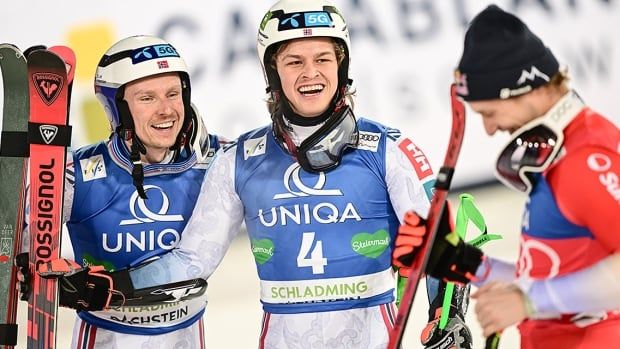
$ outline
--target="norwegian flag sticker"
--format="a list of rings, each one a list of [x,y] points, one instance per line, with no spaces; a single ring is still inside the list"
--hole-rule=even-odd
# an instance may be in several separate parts
[[[169,64],[168,64],[167,60],[162,60],[164,61],[159,61],[157,62],[159,70],[160,69],[164,69],[169,68]]]

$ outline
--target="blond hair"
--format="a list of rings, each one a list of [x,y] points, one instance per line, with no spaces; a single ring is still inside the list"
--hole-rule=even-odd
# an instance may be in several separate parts
[[[557,89],[563,94],[569,91],[568,83],[570,79],[568,72],[568,67],[563,67],[555,74],[551,78],[547,86],[552,88]]]

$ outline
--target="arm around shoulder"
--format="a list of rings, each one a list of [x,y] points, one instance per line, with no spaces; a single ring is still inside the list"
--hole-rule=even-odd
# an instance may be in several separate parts
[[[178,246],[158,259],[142,267],[131,271],[130,276],[136,288],[145,288],[178,281],[199,278],[208,279],[222,260],[230,244],[240,229],[243,218],[243,206],[234,186],[235,170],[234,148],[223,151],[219,151],[205,177],[191,217],[181,234],[181,240]]]

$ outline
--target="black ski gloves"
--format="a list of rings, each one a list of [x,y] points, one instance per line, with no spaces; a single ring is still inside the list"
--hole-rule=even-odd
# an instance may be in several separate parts
[[[440,280],[453,282],[461,284],[466,284],[474,280],[477,269],[484,259],[484,255],[481,250],[474,246],[465,242],[454,232],[444,236],[437,236],[434,242],[429,260],[425,271],[432,276]]]
[[[476,247],[466,243],[456,234],[450,205],[447,204],[440,218],[437,234],[432,245],[429,260],[425,270],[426,273],[438,279],[463,284],[469,283],[473,279],[477,269],[484,257],[482,251]],[[401,276],[407,277],[414,260],[428,232],[426,222],[413,211],[408,211],[405,216],[395,239],[395,245],[392,255],[392,264],[400,268],[399,272]]]
[[[74,261],[66,259],[57,259],[40,265],[38,272],[41,277],[49,279],[57,279],[59,288],[59,302],[61,306],[72,308],[81,311],[92,311],[103,310],[109,308],[113,298],[124,298],[123,294],[133,291],[133,286],[127,270],[122,270],[114,272],[105,271],[102,266],[82,267]]]

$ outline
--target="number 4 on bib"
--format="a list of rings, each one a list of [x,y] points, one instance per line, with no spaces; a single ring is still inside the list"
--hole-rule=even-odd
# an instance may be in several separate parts
[[[297,263],[298,267],[311,267],[313,274],[324,274],[324,268],[327,264],[327,259],[323,257],[322,241],[318,240],[314,244],[315,232],[303,232],[302,241],[297,259]],[[310,258],[306,257],[310,256]]]

